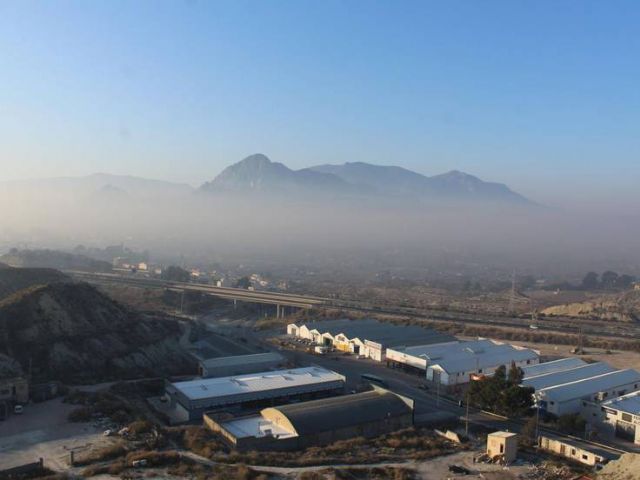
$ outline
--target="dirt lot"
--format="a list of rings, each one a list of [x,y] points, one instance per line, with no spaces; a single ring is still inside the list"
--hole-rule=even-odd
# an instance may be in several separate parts
[[[67,415],[76,407],[62,403],[62,399],[55,399],[47,402],[26,405],[23,415],[13,415],[7,420],[0,423],[0,468],[6,468],[35,461],[43,457],[46,466],[55,470],[63,470],[68,468],[69,452],[73,449],[81,450],[100,443],[105,443],[109,441],[89,423],[71,423],[67,421]]]

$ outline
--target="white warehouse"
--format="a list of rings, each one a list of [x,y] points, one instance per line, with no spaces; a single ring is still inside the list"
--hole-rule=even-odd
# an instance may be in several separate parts
[[[550,387],[586,379],[613,372],[617,369],[604,362],[598,362],[587,364],[571,369],[530,377],[525,377],[522,382],[522,386],[530,387],[537,391]]]
[[[427,379],[445,385],[454,385],[468,383],[474,375],[492,375],[497,368],[503,365],[508,368],[512,362],[521,367],[537,364],[540,360],[537,352],[527,348],[516,346],[487,339],[479,339],[470,341],[455,341],[432,345],[426,345],[387,350],[387,359],[390,363],[405,367],[405,366],[424,371]]]
[[[294,398],[300,400],[343,393],[346,377],[335,372],[319,367],[306,367],[302,368],[266,372],[237,376],[214,378],[203,378],[175,383],[167,383],[165,387],[166,394],[172,407],[178,411],[180,417],[189,420],[200,418],[205,411],[224,408],[226,410],[240,409],[277,401],[284,403]]]
[[[602,374],[578,380],[547,387],[536,391],[535,395],[538,405],[541,410],[557,416],[580,413],[584,406],[588,402],[600,403],[606,400],[623,395],[630,392],[637,391],[640,387],[640,373],[632,369],[625,369]]]

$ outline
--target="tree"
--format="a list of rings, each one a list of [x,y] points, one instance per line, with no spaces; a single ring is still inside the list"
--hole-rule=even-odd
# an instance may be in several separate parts
[[[165,280],[180,282],[188,282],[190,278],[190,273],[180,267],[172,265],[163,270],[162,273],[161,278]]]
[[[238,288],[248,289],[251,285],[251,281],[248,276],[243,276],[245,277],[242,277],[236,282],[235,287]]]
[[[524,372],[520,367],[516,366],[515,362],[512,361],[508,374],[508,383],[512,385],[520,385],[522,381],[524,376]]]
[[[601,274],[601,283],[603,288],[608,289],[615,289],[618,282],[618,277],[619,277],[617,273],[613,271],[607,271]]]
[[[599,275],[595,272],[588,272],[585,276],[582,281],[582,288],[586,290],[593,290],[599,288]]]
[[[624,274],[619,277],[618,276],[618,280],[617,284],[619,288],[626,289],[630,288],[632,285],[636,280],[634,276]]]

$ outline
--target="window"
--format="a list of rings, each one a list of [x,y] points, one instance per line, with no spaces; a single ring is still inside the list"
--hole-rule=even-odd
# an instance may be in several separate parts
[[[588,460],[588,455],[584,454],[582,456],[583,461],[584,460]]]
[[[483,372],[483,369],[479,369],[478,372],[481,373]]]
[[[571,454],[573,456],[577,455],[576,454],[576,450],[573,448],[572,447]]]
[[[529,360],[526,361],[527,365],[529,365],[531,361]]]
[[[627,413],[622,413],[622,420],[627,421],[625,422],[632,422],[632,415]]]
[[[500,444],[500,452],[501,454],[504,453],[504,444]]]

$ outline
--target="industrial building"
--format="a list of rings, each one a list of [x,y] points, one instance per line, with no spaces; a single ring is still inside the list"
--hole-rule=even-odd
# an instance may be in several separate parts
[[[613,399],[605,401],[600,404],[590,403],[586,405],[583,411],[583,415],[588,422],[595,424],[597,429],[620,438],[630,441],[636,444],[640,444],[640,391],[636,391]]]
[[[201,378],[189,381],[174,383],[167,383],[165,389],[165,398],[169,404],[169,408],[178,410],[174,416],[188,420],[199,419],[205,411],[223,409],[228,411],[254,407],[277,403],[286,403],[293,399],[303,400],[320,396],[328,396],[344,392],[345,377],[335,372],[319,367],[307,367],[287,370],[282,370],[235,376],[212,378]]]
[[[587,445],[582,442],[580,443],[566,437],[553,436],[548,434],[539,436],[538,441],[539,448],[556,455],[590,466],[603,465],[609,461],[618,458],[610,452],[592,445]]]
[[[283,356],[275,352],[262,353],[224,357],[212,358],[200,361],[199,366],[200,376],[206,378],[240,375],[270,370],[283,365],[286,361]]]
[[[526,379],[537,376],[544,375],[576,368],[586,365],[588,363],[577,357],[566,357],[568,358],[563,358],[530,366],[522,367],[523,374],[523,378]]]
[[[522,382],[522,386],[530,387],[537,391],[545,388],[586,379],[600,375],[616,371],[617,369],[603,362],[597,362],[595,363],[587,364],[571,369],[530,377],[524,378]]]
[[[600,403],[606,400],[620,396],[630,392],[637,391],[640,387],[640,373],[632,369],[624,369],[593,376],[579,380],[546,387],[536,391],[535,395],[538,406],[543,411],[558,416],[579,413],[586,406],[587,402]]]
[[[204,415],[205,425],[222,436],[232,447],[241,450],[293,450],[330,444],[336,441],[356,437],[373,437],[386,433],[413,426],[413,400],[398,395],[383,389],[377,388],[372,391],[264,409],[257,415],[228,419],[208,413]]]
[[[503,365],[508,368],[513,362],[520,367],[539,363],[539,356],[536,351],[526,348],[486,339],[479,339],[471,341],[455,341],[432,345],[425,345],[387,350],[387,360],[390,364],[424,371],[428,380],[448,386],[467,383],[475,376],[492,375],[497,368]]]
[[[307,340],[315,344],[335,348],[339,350],[352,353],[379,361],[383,361],[385,357],[385,352],[387,348],[421,344],[431,344],[456,340],[452,336],[418,326],[408,325],[400,325],[368,319],[364,320],[328,320],[319,322],[307,323],[301,325],[291,324],[287,325],[287,335]]]

